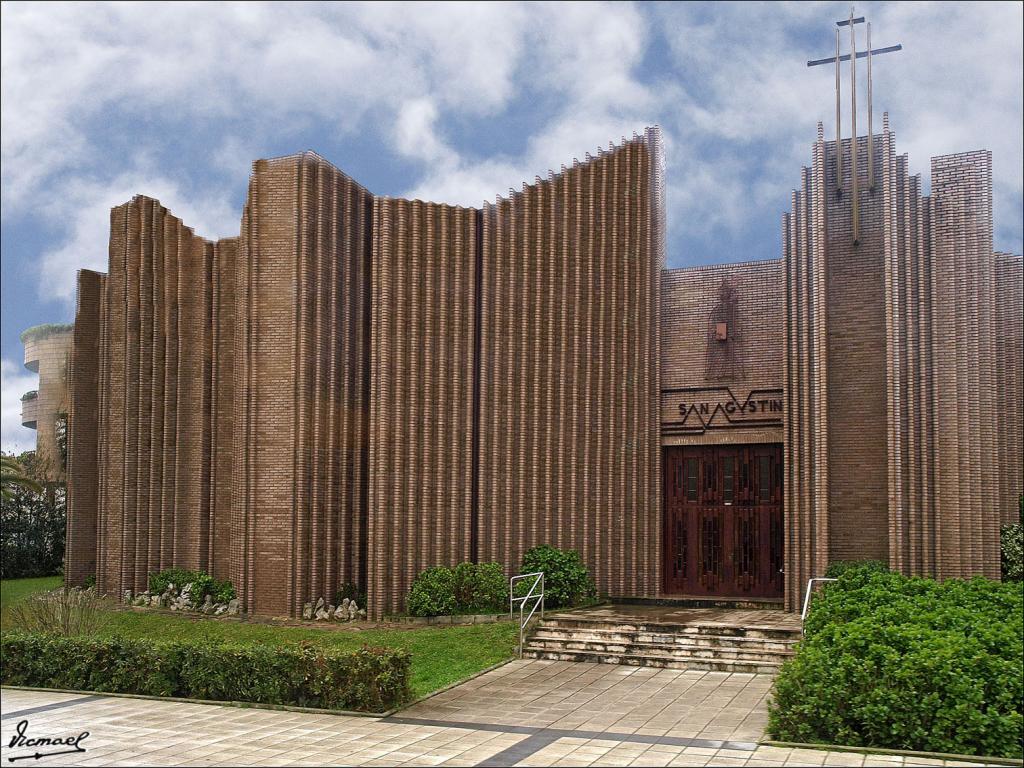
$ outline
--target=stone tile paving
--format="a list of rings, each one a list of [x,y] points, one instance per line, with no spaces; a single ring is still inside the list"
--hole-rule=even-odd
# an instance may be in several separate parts
[[[66,737],[88,730],[84,751],[45,757],[39,765],[260,765],[477,766],[481,765],[564,766],[841,766],[978,765],[915,758],[757,746],[766,719],[764,701],[771,683],[771,676],[640,668],[548,661],[516,661],[387,718],[301,713],[162,701],[4,689],[0,695],[0,759],[32,755],[36,748],[9,748],[20,721],[28,720],[27,737]]]

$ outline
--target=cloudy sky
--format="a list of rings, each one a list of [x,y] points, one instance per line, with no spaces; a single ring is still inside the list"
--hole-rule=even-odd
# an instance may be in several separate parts
[[[833,69],[805,67],[805,60],[827,56],[834,45],[833,21],[849,14],[848,3],[501,4],[62,4],[4,2],[2,9],[2,435],[4,449],[33,446],[35,434],[19,427],[20,393],[34,387],[34,378],[21,364],[20,330],[32,324],[73,320],[75,271],[82,267],[105,270],[108,210],[139,192],[156,197],[205,237],[236,236],[252,159],[314,149],[376,193],[474,205],[653,123],[662,125],[666,141],[669,266],[779,257],[780,220],[821,118],[832,135]],[[1022,5],[1018,3],[864,3],[856,7],[873,21],[873,45],[904,44],[904,51],[875,60],[876,115],[889,109],[898,144],[927,182],[928,157],[986,147],[994,153],[996,247],[1020,253],[1022,246]]]

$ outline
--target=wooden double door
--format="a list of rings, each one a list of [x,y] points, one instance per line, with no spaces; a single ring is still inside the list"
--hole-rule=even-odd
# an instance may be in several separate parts
[[[733,446],[689,446],[664,448],[664,554],[665,594],[672,595],[731,597],[781,597],[783,593],[783,545],[782,446],[778,444]]]

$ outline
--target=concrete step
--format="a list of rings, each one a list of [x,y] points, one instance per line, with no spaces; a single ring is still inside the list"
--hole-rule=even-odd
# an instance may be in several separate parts
[[[624,631],[616,627],[609,629],[583,629],[554,627],[543,623],[531,637],[538,640],[562,641],[569,643],[598,643],[612,645],[647,644],[709,649],[722,648],[740,648],[751,651],[766,652],[790,652],[798,641],[796,637],[783,639],[751,637],[739,635],[721,635],[680,633]]]
[[[523,658],[544,659],[562,661],[585,662],[678,669],[765,674],[777,674],[780,663],[759,662],[723,659],[712,659],[689,656],[667,656],[655,653],[629,653],[615,654],[586,651],[556,650],[536,648],[529,643],[524,647]]]
[[[768,651],[731,646],[709,647],[690,646],[667,643],[660,644],[648,643],[622,643],[566,640],[533,636],[529,642],[529,647],[546,651],[579,651],[615,655],[652,654],[665,657],[716,659],[778,664],[794,655],[792,650],[774,650]]]
[[[790,640],[795,641],[800,639],[800,631],[795,629],[753,626],[734,626],[717,623],[700,623],[684,624],[639,622],[633,623],[614,622],[588,617],[586,615],[574,616],[562,614],[556,617],[543,619],[539,627],[546,629],[561,629],[577,631],[586,630],[602,630],[623,633],[644,633],[652,635],[709,635],[721,637],[738,637],[785,641]]]

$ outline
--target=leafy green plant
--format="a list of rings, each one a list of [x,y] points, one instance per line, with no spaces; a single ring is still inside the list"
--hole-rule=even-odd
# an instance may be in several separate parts
[[[851,561],[840,560],[831,562],[825,572],[825,577],[830,578],[838,578],[850,572],[877,573],[887,572],[890,570],[887,564],[881,561],[875,560]]]
[[[1024,577],[1024,525],[1018,523],[1004,526],[1001,530],[1001,571],[1003,580],[1020,582]]]
[[[1020,758],[1021,753],[1024,635],[1024,594],[1020,583],[1010,584],[983,579],[934,581],[863,567],[848,569],[818,595],[805,625],[805,639],[777,677],[769,710],[769,732],[774,739]]]
[[[204,571],[194,571],[177,568],[172,568],[150,574],[148,580],[149,591],[154,594],[163,594],[172,583],[180,591],[186,584],[192,584],[191,592],[193,601],[197,604],[202,603],[207,595],[211,596],[212,600],[217,603],[224,603],[228,602],[236,597],[235,589],[230,581],[218,581]]]
[[[361,608],[365,608],[367,604],[367,595],[365,589],[361,589],[358,585],[350,583],[343,583],[336,593],[334,601],[334,605],[340,605],[345,598],[356,601],[357,605]]]
[[[543,571],[545,575],[545,604],[547,608],[566,607],[576,605],[592,600],[596,597],[596,589],[593,581],[577,550],[563,550],[547,545],[540,545],[527,550],[524,554],[520,571],[523,574]]]
[[[416,576],[412,585],[406,606],[407,611],[414,616],[453,615],[457,606],[455,595],[455,576],[452,569],[441,566],[426,569]]]
[[[461,563],[455,567],[454,572],[456,605],[459,612],[468,613],[498,613],[507,610],[508,602],[508,585],[501,564],[492,562],[479,564]]]
[[[66,515],[66,492],[63,485],[42,483],[38,479],[38,463],[29,453],[16,460],[10,456],[2,456],[2,478],[3,492],[0,501],[0,576],[5,579],[47,576],[62,573],[65,547]]]
[[[9,685],[185,697],[222,701],[238,701],[379,712],[394,708],[410,699],[411,654],[401,649],[369,647],[343,653],[306,644],[282,646],[163,642],[116,637],[100,639],[11,632],[0,635],[3,660],[0,682]]]
[[[441,566],[426,569],[417,576],[412,585],[406,608],[411,615],[420,616],[491,613],[507,611],[508,599],[508,585],[500,563],[485,563],[475,564],[466,562],[458,565],[453,569]]]

